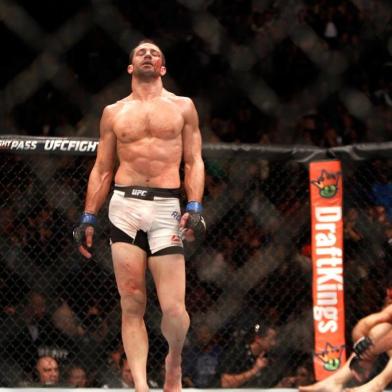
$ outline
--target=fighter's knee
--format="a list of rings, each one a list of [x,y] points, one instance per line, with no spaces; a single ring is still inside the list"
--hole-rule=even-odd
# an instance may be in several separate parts
[[[354,342],[361,338],[363,335],[364,326],[366,322],[366,318],[364,318],[357,322],[357,323],[354,327],[351,334],[353,342]]]
[[[165,317],[176,318],[186,315],[187,315],[186,308],[185,310],[185,305],[181,303],[173,303],[175,302],[167,304],[161,306],[162,313]]]
[[[357,328],[354,327],[353,331],[352,329],[352,341],[354,342],[361,338],[362,336],[359,331],[360,331],[359,328]]]
[[[121,294],[121,306],[122,312],[124,316],[128,316],[143,315],[145,311],[146,305],[146,298],[145,293],[141,290],[134,290],[125,294]]]

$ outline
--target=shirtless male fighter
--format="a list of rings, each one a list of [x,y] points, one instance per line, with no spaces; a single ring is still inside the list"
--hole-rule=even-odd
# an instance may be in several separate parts
[[[164,55],[158,46],[151,41],[143,40],[131,51],[128,72],[131,76],[131,95],[105,108],[100,123],[100,137],[96,160],[89,178],[84,210],[79,225],[74,231],[74,237],[81,253],[90,259],[96,216],[111,188],[116,157],[120,163],[114,177],[114,190],[109,203],[110,236],[111,248],[116,281],[121,299],[123,344],[133,376],[136,392],[148,391],[147,374],[148,338],[144,318],[147,300],[145,274],[147,267],[151,272],[162,312],[161,330],[168,343],[168,353],[165,360],[165,371],[164,392],[181,391],[181,359],[183,346],[190,322],[185,306],[185,265],[182,238],[189,239],[202,236],[205,230],[204,220],[201,216],[205,174],[201,151],[202,144],[197,112],[191,99],[174,95],[163,88],[162,78],[166,72]],[[181,215],[179,198],[180,184],[180,162],[184,161],[184,186],[188,201],[185,214]]]

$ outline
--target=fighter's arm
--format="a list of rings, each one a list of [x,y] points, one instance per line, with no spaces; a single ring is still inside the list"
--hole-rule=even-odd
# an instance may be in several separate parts
[[[110,107],[106,107],[103,112],[100,123],[100,133],[99,144],[95,163],[89,177],[84,212],[80,219],[79,225],[74,229],[73,236],[80,252],[85,258],[89,258],[93,255],[89,251],[93,243],[94,227],[96,223],[96,215],[107,197],[111,184],[115,162],[116,144],[116,138],[112,128],[113,114]]]
[[[268,360],[265,356],[265,353],[261,353],[256,360],[254,364],[250,369],[238,374],[223,373],[221,376],[221,388],[236,388],[240,387],[244,384],[258,376],[264,367],[265,368],[268,364]]]
[[[385,339],[389,340],[386,335],[390,335],[392,331],[392,305],[389,305],[379,312],[370,315],[360,320],[354,328],[353,331],[353,338],[355,342],[353,348],[355,355],[356,356],[352,359],[350,367],[354,369],[357,364],[359,359],[372,359],[374,356],[391,348],[385,346]]]
[[[347,388],[343,391],[348,392],[354,392],[358,391],[365,392],[382,391],[389,385],[392,380],[392,361],[391,356],[389,361],[382,371],[373,378],[369,380],[364,384],[358,387],[352,388]]]
[[[183,131],[183,150],[184,172],[184,184],[186,193],[189,201],[196,201],[201,203],[203,198],[205,176],[204,169],[204,163],[202,157],[202,142],[201,133],[199,127],[199,121],[196,109],[192,101],[188,99],[184,113],[184,119],[185,121]]]
[[[112,129],[113,115],[111,107],[106,107],[103,112],[100,123],[100,133],[99,144],[97,152],[96,160],[89,177],[85,206],[85,212],[93,214],[97,214],[108,194],[111,185],[116,156],[116,137]]]
[[[186,208],[186,212],[182,217],[180,223],[180,227],[190,229],[185,232],[185,239],[190,240],[197,239],[202,241],[205,231],[205,223],[201,214],[203,209],[202,206],[202,200],[203,196],[205,179],[204,164],[202,157],[202,141],[197,111],[192,101],[190,99],[185,102],[186,106],[184,112],[184,125],[182,137],[183,145],[184,177],[184,185],[188,200]]]
[[[221,376],[221,387],[224,388],[238,388],[258,375],[258,371],[252,368],[248,370],[239,374],[230,374],[226,373]]]

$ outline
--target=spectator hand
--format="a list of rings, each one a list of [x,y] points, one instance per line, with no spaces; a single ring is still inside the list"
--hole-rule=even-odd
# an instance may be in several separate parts
[[[257,358],[254,365],[255,369],[257,369],[258,372],[268,366],[268,358],[266,358],[266,352],[264,351],[260,353]]]

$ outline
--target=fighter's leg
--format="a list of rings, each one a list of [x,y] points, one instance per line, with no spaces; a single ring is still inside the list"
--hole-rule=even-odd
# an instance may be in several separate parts
[[[373,344],[369,346],[356,343],[362,348],[361,352],[358,356],[366,359],[369,353],[371,358],[373,356],[390,349],[392,347],[385,347],[386,341],[382,343],[383,337],[387,337],[392,330],[392,305],[388,305],[378,312],[370,315],[360,320],[353,329],[353,341],[357,342],[362,338],[369,338]],[[378,341],[382,342],[380,348],[376,348]],[[364,346],[367,349],[363,350]]]
[[[343,391],[345,384],[353,378],[352,372],[349,367],[349,361],[347,361],[340,369],[335,372],[330,376],[314,384],[306,386],[299,386],[299,391],[304,392],[339,392]]]
[[[367,335],[367,336],[371,338],[372,344],[360,357],[371,360],[376,356],[392,349],[392,324],[388,322],[383,322],[378,324],[371,328]],[[363,336],[359,336],[357,340]]]
[[[185,265],[184,256],[180,254],[170,254],[172,255],[153,256],[149,258],[149,265],[156,287],[158,297],[162,311],[162,319],[161,326],[162,332],[168,343],[169,349],[165,362],[165,376],[164,391],[168,392],[181,391],[181,355],[184,343],[190,322],[188,314],[185,307]]]
[[[112,253],[115,275],[119,293],[121,298],[122,320],[122,334],[123,344],[134,380],[135,384],[135,390],[138,392],[148,391],[147,376],[148,338],[144,318],[146,303],[145,273],[147,260],[145,251],[135,246],[121,242],[117,242],[112,245]]]
[[[392,361],[391,356],[392,352],[389,350],[388,354],[390,358],[387,364],[383,370],[371,380],[365,384],[354,388],[346,388],[344,392],[382,392],[389,384],[392,380]]]
[[[328,377],[314,384],[307,386],[300,386],[298,391],[305,392],[339,392],[343,391],[345,384],[354,378],[354,375],[349,366],[352,359],[354,356],[353,354],[342,367]],[[358,339],[359,335],[355,332],[357,331],[354,327],[353,332],[353,337],[354,341]]]
[[[392,348],[392,333],[390,333],[392,325],[384,321],[391,319],[392,310],[392,306],[388,306],[379,313],[372,314],[360,320],[354,328],[352,334],[354,342],[371,331],[370,336],[375,343],[367,353],[366,360],[358,363],[363,367],[363,374],[359,374],[351,371],[349,367],[352,357],[347,361],[343,367],[329,377],[312,385],[308,386],[299,387],[300,392],[338,392],[343,390],[345,384],[349,381],[354,378],[358,379],[365,378],[369,371],[371,363],[375,356]]]
[[[385,352],[389,352],[392,348],[392,335],[391,324],[383,322],[371,328],[368,334],[371,338],[373,343],[366,351],[361,358],[365,359],[358,359],[357,362],[359,369],[359,371],[357,371],[354,366],[353,372],[354,376],[358,381],[362,381],[366,380],[372,366],[371,366],[376,357],[380,354]],[[376,384],[382,380],[382,376],[380,380],[376,380],[373,384]],[[361,371],[362,367],[363,371]]]

